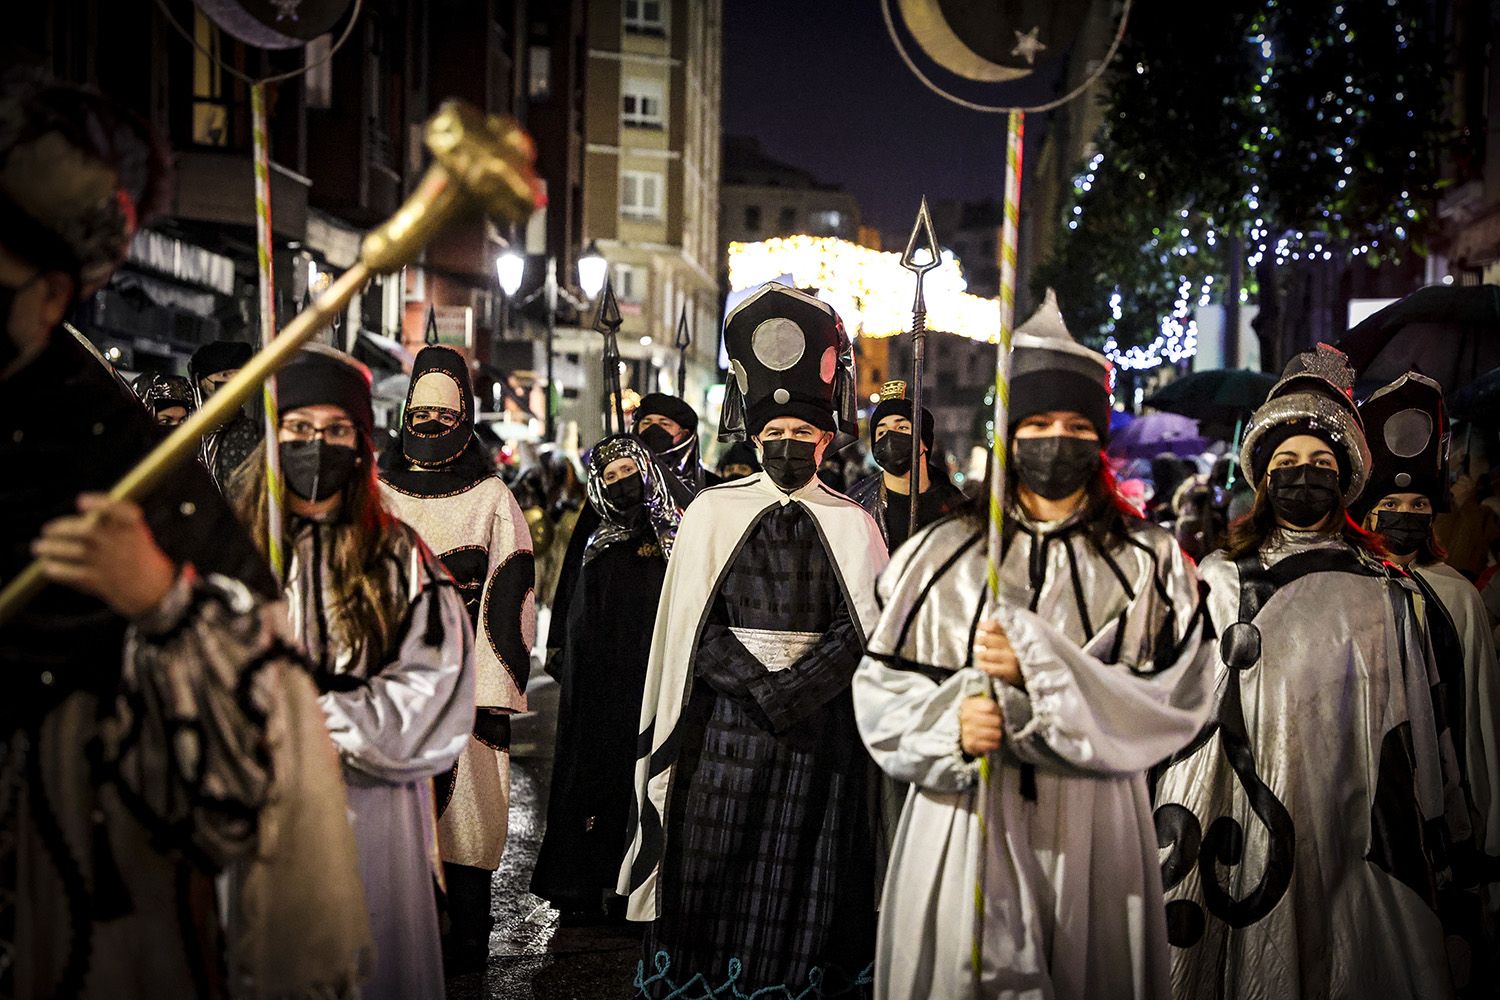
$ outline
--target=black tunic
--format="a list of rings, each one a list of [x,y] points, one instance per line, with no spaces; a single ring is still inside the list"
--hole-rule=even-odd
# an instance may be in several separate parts
[[[667,566],[649,526],[632,538],[607,547],[583,566],[567,609],[567,626],[555,670],[560,692],[556,746],[545,833],[530,890],[563,910],[598,906],[604,889],[613,887],[632,832],[629,826],[641,700],[648,665],[656,611]]]
[[[699,975],[716,990],[729,980],[731,960],[742,967],[734,987],[745,994],[782,987],[797,996],[820,974],[825,995],[838,995],[868,971],[874,952],[875,881],[874,826],[868,801],[872,765],[855,728],[849,686],[863,648],[813,520],[799,504],[789,504],[766,513],[752,530],[718,591],[694,657],[694,685],[684,714],[682,748],[666,807],[667,849],[661,869],[657,920],[646,937],[647,970],[671,963],[664,978],[646,987],[647,995],[664,996]],[[773,673],[746,650],[731,628],[822,633],[822,639],[791,666]]]
[[[861,480],[850,489],[849,496],[867,510],[878,524],[890,550],[894,552],[908,537],[909,515],[909,496],[885,489],[883,472],[878,471]],[[960,510],[967,501],[962,492],[934,468],[929,467],[928,489],[918,496],[918,529]]]

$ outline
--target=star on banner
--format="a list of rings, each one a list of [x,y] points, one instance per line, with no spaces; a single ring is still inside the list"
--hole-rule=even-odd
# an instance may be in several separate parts
[[[1016,45],[1011,51],[1011,56],[1020,56],[1026,59],[1028,65],[1034,65],[1036,55],[1041,51],[1046,49],[1047,45],[1041,42],[1038,38],[1040,27],[1035,25],[1029,32],[1024,33],[1018,30],[1014,31],[1016,38]]]

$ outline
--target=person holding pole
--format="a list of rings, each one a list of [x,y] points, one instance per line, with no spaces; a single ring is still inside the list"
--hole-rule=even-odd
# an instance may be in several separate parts
[[[895,837],[881,905],[875,979],[876,998],[1165,997],[1170,994],[1167,933],[1145,771],[1191,741],[1211,712],[1211,633],[1195,570],[1166,531],[1141,519],[1121,502],[1100,452],[1109,428],[1108,362],[1070,337],[1050,293],[1044,307],[1015,333],[1008,432],[1011,457],[999,592],[992,597],[987,580],[984,514],[979,510],[926,527],[904,545],[879,583],[883,612],[854,681],[854,708],[864,743],[887,776],[910,785]]]

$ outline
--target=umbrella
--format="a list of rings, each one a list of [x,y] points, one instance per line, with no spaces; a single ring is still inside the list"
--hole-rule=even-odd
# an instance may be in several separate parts
[[[1500,366],[1500,285],[1437,286],[1421,288],[1365,319],[1349,331],[1336,346],[1346,353],[1359,376],[1361,387],[1377,388],[1412,370],[1426,375],[1439,383],[1450,397],[1483,375]]]
[[[1242,369],[1216,369],[1190,373],[1171,382],[1143,402],[1156,409],[1197,419],[1201,434],[1213,439],[1230,440],[1234,438],[1237,425],[1264,402],[1276,380],[1272,375],[1257,371]]]
[[[1481,376],[1453,396],[1448,409],[1454,417],[1484,424],[1500,423],[1500,368],[1496,368]]]
[[[1136,419],[1111,439],[1108,449],[1111,454],[1129,459],[1153,457],[1164,452],[1182,456],[1193,456],[1205,451],[1209,443],[1200,435],[1197,421],[1172,413],[1151,413]]]

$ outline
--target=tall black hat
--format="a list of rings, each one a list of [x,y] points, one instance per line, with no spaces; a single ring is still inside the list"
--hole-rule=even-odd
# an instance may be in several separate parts
[[[1372,461],[1361,418],[1352,398],[1354,373],[1344,353],[1321,342],[1315,350],[1301,353],[1289,361],[1280,380],[1272,388],[1266,402],[1252,414],[1241,446],[1240,463],[1254,484],[1260,482],[1277,447],[1290,437],[1307,433],[1329,442],[1338,461],[1344,505],[1350,507],[1363,490]]]
[[[1076,342],[1067,329],[1052,290],[1048,288],[1043,305],[1014,333],[1011,363],[1009,433],[1027,416],[1057,410],[1077,411],[1087,417],[1093,425],[1101,442],[1108,439],[1110,419],[1110,364],[1104,356]]]
[[[1445,468],[1449,437],[1442,391],[1438,383],[1419,373],[1409,372],[1375,392],[1358,409],[1365,426],[1372,463],[1368,480],[1355,513],[1362,518],[1374,504],[1391,493],[1417,493],[1426,496],[1438,512],[1446,509]]]
[[[769,420],[784,416],[798,417],[824,430],[857,434],[853,348],[835,309],[811,295],[775,282],[768,282],[734,308],[726,319],[725,342],[732,372],[721,417],[721,441],[757,435]]]
[[[406,459],[418,467],[432,469],[445,467],[458,459],[474,438],[474,401],[469,370],[464,356],[454,348],[444,345],[430,345],[423,348],[415,358],[404,413],[416,408],[441,408],[456,411],[459,422],[453,427],[434,432],[413,430],[409,420],[403,418],[401,432],[402,451]]]
[[[912,401],[910,397],[908,383],[902,380],[892,380],[882,384],[879,401],[870,416],[868,437],[869,445],[873,449],[876,438],[876,428],[885,416],[900,415],[910,421],[912,414]],[[931,451],[934,441],[934,421],[931,412],[923,407],[920,433],[922,444]]]

